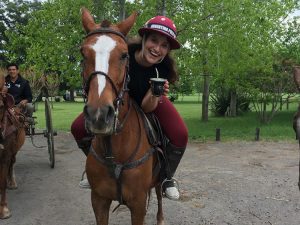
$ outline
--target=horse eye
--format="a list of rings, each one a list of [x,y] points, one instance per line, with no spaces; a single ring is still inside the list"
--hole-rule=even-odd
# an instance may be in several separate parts
[[[122,60],[124,60],[128,58],[128,56],[129,58],[128,53],[122,53],[121,57],[119,58]]]

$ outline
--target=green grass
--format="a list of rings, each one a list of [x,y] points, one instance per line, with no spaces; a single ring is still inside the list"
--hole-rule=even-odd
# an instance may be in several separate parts
[[[298,105],[297,101],[290,104],[289,110],[280,111],[271,122],[270,124],[261,124],[258,119],[256,112],[250,112],[234,118],[226,117],[214,117],[210,114],[208,122],[201,122],[201,103],[197,100],[199,100],[198,96],[185,96],[181,102],[181,96],[175,103],[176,107],[186,123],[189,131],[189,140],[206,141],[214,141],[216,134],[216,127],[221,129],[221,141],[236,140],[254,140],[256,128],[260,128],[260,140],[267,140],[275,141],[280,140],[295,140],[295,135],[292,126],[292,119]],[[60,131],[70,131],[70,127],[72,122],[83,109],[83,102],[77,102],[72,103],[66,102],[53,102],[52,116],[54,129]],[[45,126],[44,103],[40,102],[38,106],[38,111],[33,115],[37,116],[38,128],[44,128]]]
[[[84,104],[80,102],[53,102],[52,115],[53,128],[58,131],[70,131],[70,127],[74,119],[78,116],[80,112],[82,112]],[[37,117],[36,121],[38,122],[37,127],[38,128],[45,128],[45,116],[44,103],[39,101],[38,106],[38,110],[33,114]]]

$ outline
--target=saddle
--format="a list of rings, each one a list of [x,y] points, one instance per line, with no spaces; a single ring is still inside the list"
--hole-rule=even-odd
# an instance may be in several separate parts
[[[10,135],[14,132],[21,127],[24,127],[25,117],[26,116],[22,113],[20,108],[14,106],[14,101],[13,97],[9,94],[5,94],[3,101],[4,105],[5,105],[5,109],[2,121],[0,121],[0,143],[1,143]]]
[[[169,140],[165,135],[162,130],[158,119],[154,114],[155,113],[146,113],[148,114],[144,114],[143,119],[144,117],[144,123],[149,143],[155,148],[157,156],[158,161],[154,167],[153,170],[153,176],[155,176],[159,174],[161,182],[165,178],[166,174],[166,166],[168,165],[167,160],[166,153],[165,149],[169,141]]]

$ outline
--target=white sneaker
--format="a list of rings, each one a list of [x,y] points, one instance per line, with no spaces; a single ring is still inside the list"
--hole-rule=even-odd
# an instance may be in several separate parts
[[[85,178],[86,179],[82,179],[79,184],[79,187],[85,189],[90,189],[91,188],[89,183],[87,179]]]
[[[166,197],[171,200],[179,200],[180,196],[180,194],[178,188],[178,182],[174,179],[170,179],[172,180],[165,179],[162,184],[163,194]]]
[[[165,189],[165,193],[164,191],[166,197],[171,200],[179,200],[180,195],[178,189],[175,187],[169,187]]]

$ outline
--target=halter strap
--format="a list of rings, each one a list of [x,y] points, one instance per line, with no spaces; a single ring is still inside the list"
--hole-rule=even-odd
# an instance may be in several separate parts
[[[107,28],[101,28],[94,30],[90,32],[85,36],[86,38],[90,36],[95,34],[106,33],[110,33],[115,34],[119,36],[127,43],[127,39],[124,34],[120,33],[122,32],[117,31]]]

